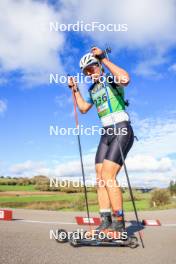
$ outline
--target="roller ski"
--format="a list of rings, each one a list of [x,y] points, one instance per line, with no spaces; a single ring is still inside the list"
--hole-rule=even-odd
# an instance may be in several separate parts
[[[128,237],[127,232],[116,232],[112,231],[104,233],[105,232],[98,233],[94,233],[94,235],[92,236],[86,236],[87,231],[85,232],[80,232],[76,231],[69,233],[68,234],[66,230],[62,229],[61,229],[57,231],[58,236],[56,240],[59,243],[64,243],[69,242],[71,246],[75,247],[86,246],[109,246],[126,247],[133,248],[131,249],[138,247],[138,240],[136,236],[129,236]]]
[[[62,243],[69,242],[71,246],[75,247],[84,246],[112,246],[125,247],[136,248],[138,245],[138,240],[136,236],[128,236],[127,232],[125,228],[124,221],[113,221],[110,213],[102,213],[101,216],[101,224],[95,229],[89,230],[91,231],[85,231],[79,232],[79,230],[69,233],[66,231],[62,229],[58,230],[58,235],[56,241],[60,243]]]

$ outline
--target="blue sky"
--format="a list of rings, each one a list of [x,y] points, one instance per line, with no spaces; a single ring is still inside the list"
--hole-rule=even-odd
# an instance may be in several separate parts
[[[118,1],[101,5],[99,0],[94,1],[94,9],[89,11],[88,3],[83,1],[34,1],[30,0],[20,1],[9,0],[0,4],[2,12],[0,16],[1,27],[0,32],[0,145],[1,152],[0,157],[0,174],[15,176],[33,176],[41,173],[49,176],[72,177],[80,177],[80,165],[76,136],[49,136],[49,129],[50,125],[61,127],[74,127],[73,108],[70,91],[65,84],[49,84],[49,73],[56,73],[60,75],[68,73],[75,75],[79,71],[79,60],[90,48],[94,44],[103,49],[108,46],[112,47],[111,60],[128,71],[131,77],[131,82],[126,89],[126,96],[131,102],[128,112],[130,113],[135,132],[139,139],[135,144],[128,157],[127,162],[133,185],[160,186],[167,186],[170,180],[176,178],[176,126],[175,122],[176,112],[175,100],[176,96],[175,86],[176,76],[176,51],[175,47],[176,35],[174,31],[176,9],[174,1],[150,1],[144,0],[140,1],[134,0],[132,8],[129,0],[124,3]],[[49,24],[52,20],[61,23],[69,23],[99,21],[104,24],[111,23],[123,23],[128,25],[128,32],[59,32],[49,31]],[[99,135],[89,136],[85,135],[81,137],[86,173],[88,178],[95,178],[94,165],[94,158],[97,145],[99,141]],[[79,114],[79,121],[84,127],[100,124],[95,109],[91,109],[86,115]],[[82,93],[85,97],[87,87],[84,85],[80,85]],[[122,171],[120,176],[123,181],[124,176]],[[133,8],[133,12],[129,11]]]

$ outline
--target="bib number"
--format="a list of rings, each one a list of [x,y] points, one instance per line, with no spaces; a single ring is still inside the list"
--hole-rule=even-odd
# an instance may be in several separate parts
[[[103,96],[99,96],[95,99],[94,100],[94,104],[98,107],[102,104],[107,101],[107,96],[105,92],[104,94],[101,95]]]

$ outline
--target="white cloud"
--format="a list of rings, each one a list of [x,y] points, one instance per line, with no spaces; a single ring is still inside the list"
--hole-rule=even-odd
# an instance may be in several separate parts
[[[81,165],[79,159],[71,160],[71,161],[64,162],[55,166],[51,172],[52,175],[60,177],[68,177],[81,178],[82,174],[81,173]],[[84,162],[84,167],[86,175],[89,179],[93,174],[95,177],[94,160],[94,155],[90,154],[86,155],[85,154],[83,158]]]
[[[174,155],[176,148],[176,134],[175,113],[173,112],[171,116],[165,115],[165,117],[161,119],[141,119],[135,114],[135,121],[134,128],[139,139],[139,142],[135,142],[133,147],[130,152],[127,158],[126,162],[129,172],[132,184],[140,186],[168,186],[170,180],[175,179],[176,175],[176,171],[175,166],[176,162],[176,158],[170,158],[170,155]],[[81,177],[80,159],[75,159],[70,161],[64,162],[56,166],[51,172],[54,176],[63,177]],[[95,157],[96,148],[90,150],[90,154],[84,156],[84,162],[86,177],[89,179],[93,177],[95,179],[94,157]],[[120,180],[126,181],[124,171],[120,175]]]
[[[0,57],[1,71],[6,72],[16,70],[20,70],[24,81],[29,81],[33,83],[40,83],[48,81],[48,74],[52,71],[62,70],[62,67],[60,59],[56,53],[61,50],[64,44],[64,38],[63,34],[49,31],[49,22],[55,20],[60,21],[61,17],[59,13],[55,11],[52,7],[43,2],[28,0],[21,1],[9,0],[5,1],[0,1],[0,8],[1,12],[0,17],[0,37],[1,41],[0,50]]]
[[[170,181],[176,177],[176,173],[175,166],[173,161],[167,157],[162,158],[158,159],[152,156],[142,155],[139,154],[133,157],[130,152],[128,159],[127,157],[126,163],[132,185],[141,187],[144,186],[168,186]],[[60,164],[55,166],[50,172],[49,176],[54,177],[59,177],[63,179],[77,179],[81,180],[82,178],[80,160],[77,159],[66,162]],[[92,181],[90,182],[95,182],[96,176],[94,163],[95,153],[93,154],[84,155],[83,160],[84,158],[84,167],[86,179],[87,182]],[[120,183],[127,184],[126,177],[124,173],[124,168],[118,177]]]
[[[137,155],[139,153],[142,155],[151,155],[151,152],[153,157],[160,158],[164,157],[176,152],[176,131],[175,114],[174,112],[171,114],[166,114],[161,118],[153,119],[155,118],[141,119],[136,115],[131,119],[134,119],[133,125],[134,123],[134,131],[139,140],[138,142],[135,142],[131,152],[132,152],[133,155]]]
[[[3,100],[0,100],[0,114],[3,114],[7,109],[7,102]]]
[[[29,84],[38,84],[48,82],[50,72],[60,72],[64,73],[60,55],[64,52],[68,53],[69,42],[65,46],[65,37],[67,33],[49,31],[49,22],[68,23],[75,23],[77,20],[87,22],[98,21],[105,24],[111,23],[118,24],[128,24],[128,32],[106,32],[108,31],[85,32],[81,33],[85,38],[85,43],[91,38],[90,45],[94,43],[101,46],[103,41],[104,45],[109,44],[112,46],[114,51],[119,51],[123,48],[142,50],[142,53],[137,52],[143,56],[136,67],[136,73],[145,76],[157,76],[156,67],[166,62],[165,55],[169,47],[173,46],[176,41],[176,35],[174,34],[175,18],[175,2],[171,0],[166,1],[162,0],[139,0],[115,1],[111,0],[102,3],[102,0],[94,0],[93,8],[88,1],[83,1],[79,0],[75,1],[70,0],[64,1],[59,1],[53,6],[45,1],[38,1],[26,0],[22,1],[10,0],[0,1],[0,7],[1,11],[0,18],[0,37],[1,41],[0,50],[0,67],[2,72],[7,72],[15,70],[21,70],[22,80]],[[64,64],[71,64],[72,56],[65,56],[65,60]],[[75,52],[78,56],[78,51],[77,47],[72,47],[72,53]]]
[[[172,64],[169,68],[169,71],[176,73],[176,63]]]
[[[15,164],[10,167],[9,172],[16,176],[29,176],[27,177],[38,175],[48,175],[49,171],[49,170],[45,165],[43,162],[37,161],[39,162],[35,161],[28,160],[22,163],[19,163]]]
[[[161,54],[153,54],[153,55],[152,59],[150,56],[147,60],[146,57],[144,60],[137,64],[133,71],[135,74],[140,75],[144,77],[160,78],[164,77],[163,76],[162,72],[160,75],[157,71],[157,67],[165,63],[167,63],[168,59],[163,56],[165,55]]]
[[[133,148],[131,149],[126,161],[127,166],[131,182],[133,186],[161,186],[165,187],[169,185],[170,180],[176,179],[176,140],[176,135],[175,114],[174,112],[170,115],[166,115],[161,119],[140,119],[136,114],[134,127],[140,140],[139,142],[135,142]],[[40,174],[49,175],[47,176],[54,177],[82,179],[80,159],[73,156],[70,160],[63,158],[64,161],[59,163],[53,162],[51,166],[48,167],[44,162],[27,161],[19,164],[14,164],[8,171],[8,175],[19,175],[28,176]],[[89,153],[83,156],[84,168],[87,181],[91,179],[95,180],[95,167],[94,163],[96,148],[92,148]],[[118,177],[121,182],[126,182],[126,178],[123,169]]]
[[[92,7],[88,1],[83,1],[79,0],[75,1],[70,0],[66,1],[62,1],[65,10],[63,14],[69,21],[75,22],[78,20],[87,23],[94,21],[106,24],[110,23],[115,24],[128,24],[128,32],[111,32],[105,31],[87,32],[83,31],[83,36],[92,38],[92,44],[100,45],[100,47],[107,44],[112,46],[114,51],[120,51],[121,48],[136,50],[140,60],[137,64],[135,72],[143,76],[161,77],[157,73],[157,66],[164,64],[167,60],[166,55],[169,48],[174,46],[176,42],[175,26],[176,22],[176,18],[175,14],[176,10],[175,1],[171,0],[166,1],[164,0],[134,0],[118,1],[111,0],[102,2],[101,0],[95,0]]]
[[[65,14],[70,20],[70,13],[72,19],[78,19],[87,22],[98,21],[105,24],[111,23],[115,23],[117,24],[121,23],[128,24],[128,32],[123,33],[102,31],[92,32],[83,32],[87,35],[91,35],[95,40],[102,40],[107,36],[109,37],[108,41],[112,41],[115,46],[124,45],[122,46],[140,47],[153,44],[170,44],[176,41],[176,37],[172,34],[175,26],[175,2],[172,0],[164,1],[166,0],[142,0],[144,1],[136,0],[116,1],[110,0],[107,2],[103,2],[103,4],[101,0],[95,0],[92,8],[89,2],[84,2],[80,0],[76,1],[69,0],[67,1],[62,1],[63,5],[66,9]],[[73,12],[74,9],[77,12]]]
[[[167,172],[172,169],[173,169],[173,165],[171,159],[170,159],[167,157],[162,158],[158,160],[152,156],[144,155],[137,154],[139,155],[131,156],[127,160],[127,165],[130,171],[139,172],[160,172],[162,173]]]

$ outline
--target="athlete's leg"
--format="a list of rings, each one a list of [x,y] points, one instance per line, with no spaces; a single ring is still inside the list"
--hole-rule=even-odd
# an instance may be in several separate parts
[[[101,212],[111,208],[108,192],[106,188],[104,180],[102,178],[102,165],[103,165],[102,163],[98,163],[97,165],[96,163],[96,176],[97,190],[98,200],[100,211]]]
[[[97,186],[97,192],[99,205],[100,211],[106,211],[106,209],[110,210],[110,202],[107,190],[105,186],[105,184],[102,178],[102,165],[108,150],[107,139],[106,135],[102,135],[100,141],[97,151],[95,159],[96,178]]]
[[[123,164],[123,160],[121,155],[120,146],[123,153],[124,159],[125,159],[133,143],[134,139],[133,131],[130,125],[127,125],[128,131],[128,133],[124,135],[118,135],[113,137],[110,144],[104,160],[103,162],[102,171],[102,179],[105,181],[112,209],[115,222],[114,223],[114,229],[123,228],[123,205],[122,192],[120,187],[116,180],[117,175],[119,172]]]
[[[122,193],[120,188],[117,182],[116,181],[117,174],[118,174],[123,164],[123,160],[121,154],[120,148],[121,148],[124,158],[125,159],[127,155],[133,144],[134,138],[134,136],[132,128],[129,123],[125,123],[125,126],[127,130],[127,133],[118,135],[114,135],[112,139],[111,140],[110,144],[106,153],[105,160],[104,158],[102,169],[102,177],[105,181],[106,182],[106,186],[109,196],[113,212],[114,211],[122,210]]]
[[[107,190],[111,206],[113,211],[117,211],[122,210],[122,193],[119,185],[117,181],[116,180],[117,175],[121,168],[121,166],[112,161],[108,160],[104,160],[102,168],[102,173],[101,175],[106,185],[106,190]]]
[[[89,231],[86,233],[87,237],[89,237],[93,236],[94,233],[98,231],[102,231],[106,229],[110,226],[112,222],[111,213],[111,207],[109,198],[108,193],[101,175],[102,169],[102,163],[98,163],[95,165],[96,171],[96,178],[97,192],[99,207],[101,222],[101,224],[94,230]]]
[[[102,164],[107,152],[108,148],[106,137],[107,136],[102,136],[97,150],[95,161],[96,174],[97,190],[98,199],[100,211],[101,222],[100,226],[97,227],[96,230],[101,231],[108,228],[111,224],[112,223],[111,212],[111,207],[109,198],[108,193],[106,188],[105,183],[102,178]]]
[[[111,225],[108,226],[107,230],[112,231],[116,234],[116,232],[122,232],[125,228],[125,224],[123,214],[123,201],[122,192],[120,187],[116,179],[117,175],[121,169],[121,165],[109,160],[104,160],[102,168],[102,177],[104,180],[106,184],[106,188],[108,193],[111,205],[112,211],[112,221]]]

